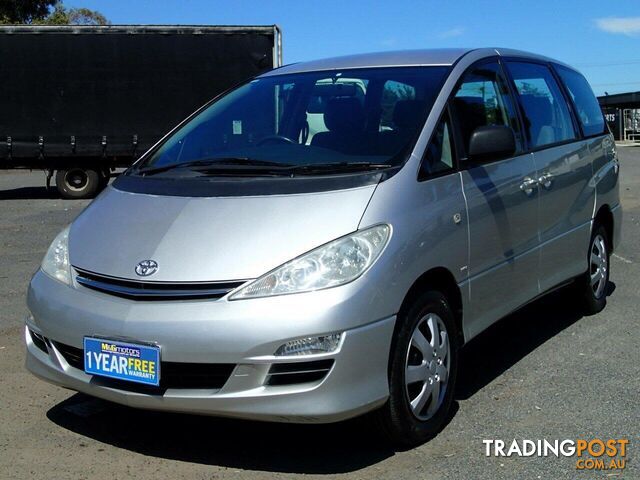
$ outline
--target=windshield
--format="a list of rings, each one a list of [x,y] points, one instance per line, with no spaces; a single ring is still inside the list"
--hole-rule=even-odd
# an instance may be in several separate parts
[[[277,172],[279,167],[292,168],[309,173],[319,171],[325,173],[330,170],[309,167],[343,166],[349,169],[399,165],[415,141],[449,69],[445,67],[429,67],[400,67],[338,70],[269,76],[252,80],[215,101],[174,133],[144,161],[136,165],[135,171],[175,175],[175,171],[189,167],[201,173],[206,165],[215,165],[219,173],[219,165],[235,165],[228,170],[244,175],[259,168]]]

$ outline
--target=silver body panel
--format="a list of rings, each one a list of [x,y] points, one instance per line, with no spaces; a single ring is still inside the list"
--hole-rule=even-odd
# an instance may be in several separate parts
[[[536,178],[537,170],[532,153],[510,159],[472,168],[461,173],[468,206],[470,246],[469,275],[467,292],[469,315],[465,323],[465,332],[469,338],[483,330],[498,318],[502,317],[538,294],[538,230],[536,221],[538,197],[537,189],[530,197],[521,191],[520,186],[524,177]]]
[[[475,166],[424,181],[417,180],[420,161],[443,110],[462,73],[477,60],[498,55],[543,59],[528,53],[502,49],[396,52],[349,57],[288,66],[265,74],[272,75],[318,70],[401,65],[454,65],[405,164],[399,172],[376,185],[318,193],[245,197],[196,198],[133,194],[109,188],[73,223],[69,236],[70,264],[88,271],[126,279],[136,279],[134,267],[140,260],[155,259],[159,266],[154,282],[203,282],[253,279],[313,248],[359,229],[382,223],[390,224],[393,234],[379,259],[361,278],[342,286],[314,292],[247,300],[133,301],[86,289],[75,282],[69,287],[38,271],[29,286],[28,305],[33,316],[27,327],[48,338],[80,349],[85,334],[160,344],[163,361],[235,364],[231,377],[220,390],[169,390],[163,395],[142,394],[107,387],[68,365],[53,345],[46,353],[36,347],[27,331],[27,367],[36,375],[58,385],[136,407],[279,421],[326,422],[352,417],[383,404],[388,396],[387,366],[396,316],[410,288],[426,273],[436,269],[449,272],[460,290],[462,302],[461,331],[467,341],[496,321],[551,288],[569,280],[587,269],[586,254],[594,216],[605,206],[614,214],[613,245],[620,243],[620,210],[618,196],[618,169],[612,137],[602,136],[528,153],[507,160]],[[310,359],[334,358],[335,364],[322,382],[273,388],[263,383],[271,364],[306,360],[310,357],[274,358],[275,349],[290,339],[345,331],[339,350]],[[553,175],[552,185],[527,195],[519,187],[525,177],[538,178],[543,172]]]
[[[589,150],[593,159],[592,168],[592,177],[589,182],[590,188],[595,188],[596,193],[595,196],[593,216],[604,206],[610,206],[612,210],[614,219],[613,245],[615,249],[619,244],[621,239],[621,222],[622,209],[619,200],[619,165],[616,154],[616,147],[612,136],[593,139],[588,141]]]
[[[584,250],[575,246],[588,244],[591,232],[591,222],[594,206],[595,190],[589,183],[592,177],[592,164],[595,159],[586,142],[582,141],[539,151],[534,153],[540,176],[547,174],[552,176],[550,187],[539,186],[539,203],[538,226],[540,234],[540,291],[543,292],[570,278],[578,275],[587,269],[587,258]]]
[[[468,235],[466,223],[465,203],[459,173],[454,173],[424,182],[416,182],[416,169],[410,167],[417,158],[411,158],[408,165],[396,175],[378,186],[361,222],[361,226],[385,223],[385,219],[393,217],[393,235],[383,255],[376,264],[386,273],[378,279],[383,296],[379,307],[397,313],[409,289],[420,276],[432,268],[441,267],[450,271],[458,283],[466,279],[465,267],[468,263]],[[454,221],[454,214],[460,214],[463,218],[459,224]]]
[[[124,278],[137,278],[134,268],[139,261],[151,258],[160,264],[153,281],[192,282],[240,280],[255,278],[293,258],[331,240],[356,230],[361,217],[376,185],[354,189],[298,195],[276,195],[253,197],[190,198],[186,197],[146,195],[122,192],[110,187],[83,212],[73,224],[70,236],[70,262],[73,266],[110,276]],[[101,222],[95,222],[95,215],[102,215]],[[229,228],[229,218],[233,218],[233,228]],[[107,216],[98,212],[111,212]]]
[[[434,49],[432,50],[416,50],[394,51],[376,53],[352,55],[293,64],[263,74],[264,77],[273,75],[349,68],[362,68],[392,66],[446,65],[451,65],[469,50],[465,49]]]

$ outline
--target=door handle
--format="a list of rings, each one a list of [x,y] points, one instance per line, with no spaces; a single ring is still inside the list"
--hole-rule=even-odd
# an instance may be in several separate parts
[[[539,177],[538,182],[541,185],[546,189],[550,189],[552,185],[553,176],[550,172],[545,172]]]
[[[538,180],[529,177],[525,177],[523,181],[520,185],[520,190],[524,192],[527,196],[531,196],[533,193],[535,188],[538,184]]]

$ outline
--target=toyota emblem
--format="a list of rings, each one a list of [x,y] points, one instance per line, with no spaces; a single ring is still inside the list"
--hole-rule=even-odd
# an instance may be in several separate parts
[[[140,276],[149,276],[155,273],[158,269],[158,265],[156,261],[152,260],[143,260],[136,265],[135,270],[136,274]]]

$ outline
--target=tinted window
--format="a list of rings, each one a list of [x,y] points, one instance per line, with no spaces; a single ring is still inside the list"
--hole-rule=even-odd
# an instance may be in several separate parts
[[[474,68],[465,74],[453,100],[453,108],[455,115],[455,121],[459,128],[465,149],[468,150],[470,138],[476,128],[489,125],[504,125],[513,128],[519,143],[521,144],[516,113],[508,91],[507,85],[501,73],[500,66],[496,63],[488,63]]]
[[[581,74],[570,69],[560,66],[556,66],[557,71],[568,90],[574,104],[579,121],[586,136],[598,135],[606,133],[605,123],[600,106],[587,81]]]
[[[368,162],[398,164],[404,161],[406,153],[412,146],[450,69],[446,67],[398,67],[309,72],[261,77],[248,82],[217,100],[172,134],[140,167],[175,165],[195,161],[236,158],[294,166],[327,163],[343,164]],[[171,169],[161,175],[188,175],[188,172]]]
[[[440,122],[434,133],[428,148],[427,149],[421,167],[420,176],[424,177],[453,169],[453,143],[451,135],[451,126],[447,115],[446,115]]]
[[[341,78],[334,83],[329,77],[328,79],[321,79],[317,81],[314,87],[307,110],[308,113],[324,113],[327,101],[336,97],[357,97],[362,103],[363,101],[366,89],[366,81],[357,79]]]
[[[312,93],[306,113],[307,128],[303,128],[301,135],[302,143],[309,145],[313,142],[314,136],[319,133],[327,132],[329,130],[324,121],[327,105],[335,101],[354,99],[364,108],[364,101],[367,88],[368,80],[364,79],[350,78],[341,77],[336,79],[328,78],[317,79]]]
[[[547,66],[538,64],[521,62],[508,62],[507,66],[514,80],[524,114],[525,129],[530,143],[533,148],[561,142],[576,138],[568,107],[559,87],[550,70]]]
[[[392,130],[398,127],[394,120],[394,113],[399,102],[416,101],[416,88],[405,83],[394,80],[386,81],[383,87],[381,102],[380,101],[381,113],[379,131]]]

